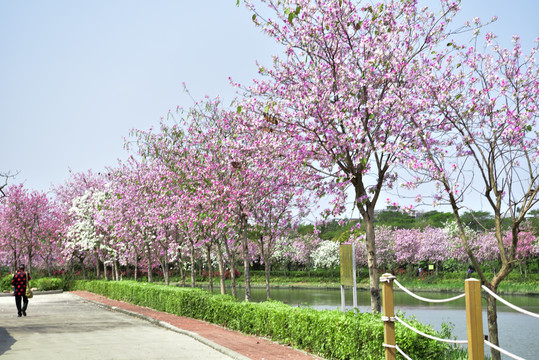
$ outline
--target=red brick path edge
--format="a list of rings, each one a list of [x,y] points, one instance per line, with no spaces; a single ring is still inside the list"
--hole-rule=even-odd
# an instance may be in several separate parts
[[[223,347],[231,350],[253,360],[320,360],[321,358],[287,346],[273,342],[267,339],[245,334],[199,320],[170,314],[120,301],[114,300],[86,291],[74,291],[70,293],[97,303],[110,307],[141,315],[143,317],[168,324],[185,331],[197,334],[203,338],[207,339]]]

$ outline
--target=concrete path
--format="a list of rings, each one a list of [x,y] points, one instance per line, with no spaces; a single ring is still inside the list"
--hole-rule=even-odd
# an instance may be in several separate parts
[[[111,310],[70,293],[35,295],[30,301],[26,317],[18,318],[13,296],[0,296],[0,356],[2,360],[15,359],[19,360],[30,359],[34,360],[91,359],[137,360],[160,359],[194,359],[217,360],[245,359],[245,357],[207,341],[203,343],[190,336],[151,324],[147,321]]]

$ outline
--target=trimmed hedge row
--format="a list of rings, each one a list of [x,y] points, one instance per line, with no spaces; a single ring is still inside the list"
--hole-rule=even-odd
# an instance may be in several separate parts
[[[85,290],[115,299],[173,314],[202,320],[246,333],[265,337],[321,356],[327,359],[380,359],[384,357],[383,342],[383,327],[380,315],[350,311],[344,313],[337,310],[328,310],[320,311],[308,308],[296,308],[274,301],[260,303],[240,302],[228,295],[214,295],[205,290],[194,288],[183,288],[130,281],[75,281],[74,290]],[[396,335],[399,345],[410,357],[418,359],[455,359],[453,349],[446,344],[426,339],[396,323]],[[440,337],[450,337],[450,331],[446,330],[443,334],[437,333],[430,328],[411,319],[411,324],[422,331]]]
[[[36,288],[40,291],[55,290],[61,290],[65,288],[66,284],[64,280],[59,278],[40,278],[36,279],[30,280],[30,288]],[[11,281],[14,276],[10,274],[3,276],[0,280],[0,291],[13,291],[13,286],[11,285]]]

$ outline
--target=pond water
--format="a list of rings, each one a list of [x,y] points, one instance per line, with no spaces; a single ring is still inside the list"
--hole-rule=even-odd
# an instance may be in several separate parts
[[[450,323],[454,326],[453,333],[458,340],[466,340],[466,320],[464,299],[460,299],[447,303],[426,303],[416,299],[401,291],[395,291],[394,296],[395,310],[403,312],[407,316],[414,316],[422,323],[429,324],[436,330],[441,330],[443,323]],[[539,319],[530,317],[517,312],[498,302],[498,319],[500,343],[502,348],[525,359],[539,359],[539,343],[536,338],[539,333]],[[309,307],[316,309],[324,309],[339,310],[341,302],[340,289],[273,288],[271,288],[271,298],[292,306]],[[504,299],[515,305],[532,312],[539,313],[539,296],[503,296]],[[357,295],[359,311],[370,312],[370,297],[368,291],[358,291]],[[251,288],[252,301],[259,302],[266,300],[265,288]],[[455,296],[455,294],[443,293],[424,293],[420,292],[416,294],[431,299],[443,299]],[[346,292],[346,309],[352,309],[352,292],[350,288]],[[483,299],[483,321],[484,333],[487,334],[486,303]],[[244,299],[244,289],[239,289],[238,299]],[[490,354],[490,349],[485,347],[485,354]],[[503,355],[503,359],[512,359]]]

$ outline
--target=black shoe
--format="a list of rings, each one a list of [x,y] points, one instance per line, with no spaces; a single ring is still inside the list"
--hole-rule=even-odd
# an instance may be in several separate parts
[[[21,317],[23,315],[20,313],[19,312],[18,317]]]
[[[27,316],[26,311],[22,311],[23,316]]]

